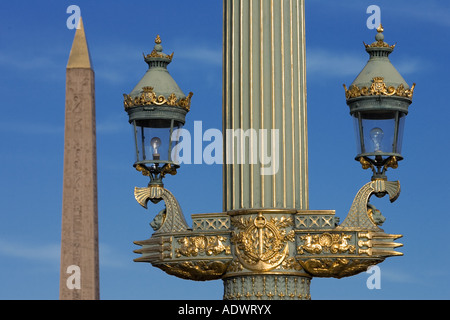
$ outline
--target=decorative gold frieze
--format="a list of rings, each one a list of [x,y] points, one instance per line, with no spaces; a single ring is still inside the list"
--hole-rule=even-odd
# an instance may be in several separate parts
[[[406,89],[402,83],[396,88],[393,86],[387,86],[384,81],[384,77],[375,77],[372,79],[373,83],[370,87],[364,87],[360,88],[355,85],[351,85],[348,90],[345,84],[344,85],[346,99],[350,99],[365,96],[383,95],[384,96],[395,96],[404,97],[412,99],[414,91],[416,85],[415,82],[410,89]]]
[[[243,276],[238,278],[236,277],[224,279],[224,300],[282,300],[303,299],[308,300],[311,298],[309,289],[310,283],[310,279],[308,278],[293,276],[273,275],[266,274],[268,275],[251,275]]]
[[[280,266],[282,269],[287,270],[298,271],[302,271],[303,269],[301,265],[295,258],[296,257],[289,257],[284,260]]]
[[[191,91],[187,97],[178,99],[173,92],[168,98],[162,95],[157,96],[155,92],[153,87],[144,87],[141,94],[134,98],[127,94],[123,94],[124,98],[124,104],[125,110],[132,107],[141,106],[146,106],[153,105],[160,106],[164,105],[180,107],[188,111],[190,110],[191,100],[193,94]]]
[[[313,259],[307,259],[300,262],[302,266],[307,272],[316,277],[328,277],[341,278],[355,275],[362,272],[366,271],[368,267],[373,266],[385,260],[380,258],[376,259],[359,259],[351,258],[353,259],[341,258],[315,258]]]
[[[209,260],[196,260],[194,261],[185,261],[172,263],[154,264],[154,266],[159,268],[169,274],[184,279],[197,281],[201,281],[214,280],[221,279],[226,271],[229,261]]]
[[[233,231],[231,240],[235,247],[235,254],[243,266],[247,269],[253,271],[268,271],[276,268],[281,264],[288,254],[288,242],[294,240],[295,233],[293,229],[287,233],[284,229],[288,227],[292,227],[294,224],[292,217],[270,218],[270,221],[264,217],[260,212],[256,218],[231,217],[231,222],[236,231]]]
[[[156,45],[159,45],[158,47],[156,46],[155,47],[151,53],[147,55],[143,54],[143,55],[145,59],[154,58],[160,58],[167,59],[171,61],[172,61],[174,53],[170,54],[172,55],[167,55],[157,50],[162,50],[162,47],[160,46],[162,42],[160,36],[161,35],[157,35],[155,42]]]
[[[339,234],[333,233],[324,233],[322,234],[313,234],[315,235],[308,234],[300,237],[300,239],[304,241],[302,246],[301,244],[297,249],[299,254],[305,254],[305,252],[312,254],[330,253],[334,254],[341,253],[347,253],[351,254],[355,253],[356,249],[355,245],[350,245],[349,242],[353,235],[343,233]]]
[[[368,48],[387,48],[394,49],[396,45],[390,45],[385,42],[381,40],[379,41],[377,41],[369,45],[369,44],[364,43],[365,47]]]
[[[233,261],[229,264],[227,272],[229,273],[233,273],[243,271],[244,267],[243,266],[237,259],[233,259]]]
[[[292,275],[306,277],[310,276],[303,270],[301,265],[295,257],[290,257],[287,255],[280,265],[274,269],[270,270],[270,273],[274,274],[287,275]],[[249,271],[241,272],[244,271],[244,267],[236,257],[229,265],[227,272],[227,277],[231,276],[241,275]]]
[[[176,256],[178,258],[182,256],[189,257],[195,257],[199,255],[216,256],[223,253],[230,256],[231,252],[230,246],[224,245],[227,240],[228,239],[222,236],[194,236],[192,237],[185,237],[178,239],[177,243],[181,245],[181,247],[175,250]]]
[[[144,53],[143,55],[145,59],[152,58],[162,58],[167,59],[171,61],[173,60],[174,53],[170,54],[172,55],[167,55],[163,53],[159,52],[155,50],[154,49],[151,53],[146,55]]]

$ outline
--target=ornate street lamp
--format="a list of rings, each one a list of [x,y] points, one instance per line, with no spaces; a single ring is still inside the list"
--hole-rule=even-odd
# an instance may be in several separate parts
[[[144,55],[144,59],[150,68],[129,95],[124,94],[124,105],[129,117],[129,123],[132,125],[136,157],[135,168],[143,174],[150,177],[150,185],[162,186],[162,180],[166,174],[175,174],[179,165],[176,158],[172,157],[172,150],[177,139],[174,139],[174,133],[185,124],[185,118],[190,109],[191,98],[193,94],[185,95],[170,75],[167,69],[168,64],[172,62],[173,54],[167,55],[162,52],[161,40],[158,34],[153,51],[149,55]]]
[[[245,164],[233,163],[224,165],[224,211],[219,213],[192,214],[192,227],[188,226],[176,198],[163,187],[162,180],[166,173],[175,173],[178,165],[172,154],[175,129],[183,125],[192,94],[185,96],[167,72],[167,66],[173,57],[163,54],[158,36],[154,52],[144,57],[150,68],[130,95],[125,95],[125,108],[133,128],[136,151],[135,168],[151,178],[147,188],[135,188],[135,199],[146,208],[149,200],[155,203],[164,199],[165,209],[158,213],[151,224],[155,231],[149,239],[134,242],[142,248],[133,251],[142,255],[133,261],[149,263],[176,277],[198,281],[222,280],[224,284],[224,299],[310,299],[310,282],[313,277],[348,277],[366,271],[368,267],[381,263],[388,257],[403,255],[394,250],[402,245],[394,241],[402,236],[386,233],[380,227],[386,218],[369,202],[372,195],[380,197],[388,195],[392,202],[399,198],[400,182],[386,181],[385,172],[389,167],[395,168],[401,158],[401,140],[404,123],[413,94],[414,86],[410,88],[389,61],[388,56],[395,48],[384,43],[383,28],[379,28],[375,43],[365,46],[371,57],[365,68],[346,91],[347,103],[357,128],[358,154],[356,158],[365,169],[373,168],[373,179],[359,190],[347,215],[342,224],[333,210],[309,210],[307,202],[306,93],[295,90],[305,85],[301,77],[305,64],[304,50],[291,50],[304,46],[304,0],[296,0],[296,14],[292,14],[290,6],[282,6],[278,14],[266,14],[268,9],[257,0],[224,0],[224,123],[224,130],[245,130],[258,128],[264,132],[269,127],[282,129],[279,150],[283,159],[278,172],[266,177],[257,166],[246,169]],[[246,5],[256,19],[248,19],[239,11]],[[247,39],[252,43],[262,43],[255,53],[253,45],[246,47]],[[285,27],[270,29],[264,26],[276,25],[282,20]],[[277,67],[277,60],[283,66],[292,66],[292,73],[286,72],[287,68]],[[277,46],[276,39],[291,39],[290,47],[284,40]],[[239,71],[249,60],[251,64],[249,69]],[[283,108],[278,108],[275,97],[279,97]],[[273,153],[278,146],[274,142],[271,146]],[[279,78],[282,85],[275,85]],[[252,32],[261,27],[261,32]],[[232,143],[225,138],[224,143]]]
[[[348,89],[344,84],[347,102],[354,120],[358,153],[355,159],[361,163],[364,169],[372,168],[373,172],[373,179],[386,179],[385,173],[388,168],[398,168],[398,161],[402,160],[401,150],[404,125],[409,106],[412,102],[415,83],[411,88],[406,82],[391,63],[388,57],[393,52],[395,45],[389,45],[384,42],[383,28],[380,24],[375,42],[369,45],[365,44],[366,50],[369,54],[370,58],[367,64]]]

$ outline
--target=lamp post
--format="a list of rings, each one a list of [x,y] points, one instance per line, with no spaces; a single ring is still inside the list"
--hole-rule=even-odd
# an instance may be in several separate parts
[[[134,142],[136,146],[136,169],[150,177],[149,186],[135,189],[135,199],[146,208],[148,201],[156,202],[164,200],[166,208],[157,215],[151,224],[155,231],[149,239],[134,243],[142,247],[134,251],[142,255],[134,261],[150,263],[171,275],[195,281],[222,280],[224,284],[224,299],[234,300],[283,299],[310,299],[310,282],[315,277],[347,277],[366,271],[368,267],[383,262],[387,257],[403,255],[394,249],[403,245],[394,242],[402,235],[387,234],[380,227],[384,221],[379,212],[369,201],[372,194],[381,197],[387,195],[394,202],[400,194],[400,183],[387,181],[385,174],[386,168],[396,166],[401,157],[400,151],[402,127],[413,92],[386,58],[393,48],[384,43],[381,27],[378,31],[377,42],[365,47],[371,57],[365,68],[346,92],[347,102],[356,123],[359,150],[356,158],[366,168],[373,167],[373,179],[359,190],[347,216],[341,224],[334,210],[310,210],[308,206],[305,72],[304,0],[290,0],[275,2],[255,0],[224,0],[224,129],[252,130],[280,129],[282,141],[268,145],[272,152],[280,152],[280,170],[264,177],[260,166],[238,163],[224,164],[224,213],[192,214],[193,227],[188,227],[176,198],[161,184],[165,173],[174,173],[178,165],[171,155],[174,128],[183,125],[192,95],[184,96],[165,68],[173,56],[163,54],[158,37],[154,52],[144,57],[151,67],[130,95],[124,95],[124,104],[134,131]],[[255,144],[251,134],[249,145]],[[167,142],[165,153],[161,148]],[[225,144],[233,143],[225,138]]]

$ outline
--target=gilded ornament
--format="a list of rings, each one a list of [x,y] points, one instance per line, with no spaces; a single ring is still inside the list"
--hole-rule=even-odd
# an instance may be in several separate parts
[[[330,253],[334,254],[339,253],[347,253],[351,254],[355,253],[356,249],[354,245],[350,245],[349,242],[353,235],[343,233],[339,234],[333,233],[324,233],[322,234],[317,234],[313,235],[309,234],[302,236],[299,238],[304,241],[303,245],[298,246],[298,253],[302,255],[306,252],[312,254]]]
[[[240,278],[228,278],[224,279],[224,285],[225,289],[224,296],[224,300],[237,299],[258,299],[256,300],[264,299],[277,300],[294,299],[298,298],[310,299],[309,287],[310,283],[309,278],[299,278],[295,276],[271,275],[259,275],[244,276]]]
[[[155,92],[153,87],[144,87],[141,94],[133,98],[129,95],[123,93],[124,99],[124,104],[125,110],[133,107],[140,106],[148,106],[153,105],[160,106],[164,105],[180,107],[188,111],[190,110],[191,100],[193,94],[191,91],[187,97],[178,99],[174,93],[173,93],[167,98],[162,95],[157,96]]]
[[[291,258],[287,258],[282,262],[281,267],[286,270],[289,270],[302,271],[302,268],[300,264],[294,257],[289,257]]]
[[[182,246],[175,250],[176,256],[178,258],[182,256],[191,257],[195,257],[199,255],[208,255],[206,256],[218,255],[222,253],[229,255],[231,254],[231,250],[229,246],[224,245],[227,239],[222,236],[196,236],[192,237],[184,237],[176,241]]]
[[[243,267],[241,263],[236,259],[237,260],[233,260],[229,265],[227,272],[231,272],[230,273],[243,271],[244,268]]]
[[[162,43],[161,39],[159,35],[156,36],[155,42],[156,46],[155,47],[151,53],[147,55],[143,54],[143,55],[145,59],[154,58],[160,58],[167,59],[170,61],[172,61],[174,53],[170,54],[172,55],[167,55],[161,52],[162,48],[161,43]]]
[[[398,167],[398,161],[396,156],[393,156],[389,158],[389,159],[384,166],[385,168],[386,169],[390,167],[390,168],[397,169]]]
[[[366,87],[359,88],[358,86],[352,84],[348,90],[345,84],[344,85],[346,99],[350,99],[365,96],[383,95],[384,96],[397,96],[412,99],[414,91],[416,85],[415,82],[410,89],[405,89],[404,85],[400,84],[396,89],[394,86],[387,86],[384,82],[384,77],[374,77],[372,80],[373,82],[370,88]]]
[[[160,174],[161,178],[165,177],[166,174],[175,175],[177,174],[177,168],[169,163],[168,163],[164,165]]]
[[[370,168],[373,168],[373,164],[366,159],[367,158],[361,157],[360,156],[359,161],[361,164],[363,169],[366,170]]]
[[[189,229],[183,214],[180,206],[178,202],[171,192],[164,188],[160,186],[153,185],[153,186],[146,187],[142,188],[136,187],[134,193],[136,201],[142,206],[147,209],[147,204],[150,199],[153,203],[157,203],[162,200],[164,201],[166,207],[166,211],[165,218],[162,224],[158,230],[155,234],[176,232],[174,233],[185,231]]]
[[[177,98],[175,94],[173,93],[168,97],[167,102],[167,104],[171,106],[176,106]]]
[[[379,40],[369,45],[369,44],[364,43],[364,46],[367,48],[389,48],[393,50],[396,46],[396,44],[392,45],[387,44],[387,43],[382,40]]]
[[[162,58],[167,59],[171,61],[173,60],[174,53],[170,54],[172,55],[167,55],[163,53],[161,53],[155,50],[154,49],[151,53],[146,55],[144,53],[144,56],[146,59],[151,58]]]
[[[154,266],[159,268],[169,274],[184,279],[198,281],[204,281],[220,279],[226,271],[228,265],[228,261],[206,260],[197,260],[195,261],[185,261],[172,263],[154,264]]]
[[[157,35],[156,39],[155,40],[156,45],[157,44],[161,44],[162,42],[160,36],[161,35]]]
[[[392,50],[394,49],[396,45],[389,45],[385,42],[382,40],[384,40],[384,36],[382,34],[384,31],[384,29],[382,25],[380,23],[380,25],[377,29],[377,31],[379,35],[376,39],[378,40],[369,45],[363,42],[366,48],[366,49],[371,48],[388,48]]]
[[[360,230],[375,231],[379,231],[381,230],[370,216],[368,209],[368,205],[370,197],[375,194],[378,197],[382,197],[388,194],[392,203],[400,196],[400,184],[398,181],[394,182],[377,179],[368,183],[360,189],[355,197],[352,205],[347,216],[342,224],[337,227],[336,231]]]
[[[235,253],[240,263],[246,268],[253,271],[260,271],[260,272],[272,270],[279,266],[288,255],[288,242],[294,240],[295,233],[293,229],[287,233],[284,229],[294,225],[292,217],[286,218],[286,217],[266,219],[261,212],[257,217],[244,219],[245,218],[231,217],[231,223],[239,232],[233,231],[231,240],[235,247]]]
[[[137,165],[136,168],[136,170],[142,173],[142,175],[146,176],[150,176],[150,171],[148,169],[141,165]]]
[[[368,232],[359,232],[357,236],[361,239],[358,242],[358,250],[361,255],[366,255],[370,257],[375,256],[385,257],[392,256],[402,256],[403,254],[394,250],[396,248],[404,246],[400,243],[396,243],[393,241],[402,237],[402,235],[397,235],[387,234],[383,232],[374,232],[370,231]]]
[[[316,277],[329,277],[340,278],[352,276],[362,272],[366,271],[368,267],[373,266],[385,260],[381,258],[379,259],[358,259],[336,258],[316,258],[312,259],[308,259],[300,262],[302,266],[307,272]]]

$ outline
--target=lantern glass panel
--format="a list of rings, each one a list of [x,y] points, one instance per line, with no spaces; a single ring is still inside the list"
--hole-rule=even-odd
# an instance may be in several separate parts
[[[161,166],[167,163],[176,163],[176,159],[172,159],[172,151],[176,142],[178,141],[172,141],[172,133],[177,129],[181,127],[181,123],[171,120],[160,120],[151,119],[147,120],[138,120],[133,123],[134,134],[136,150],[136,163],[160,165]]]
[[[397,147],[397,153],[401,154],[402,152],[402,148],[403,136],[405,124],[406,114],[401,112],[399,112],[398,128]]]
[[[354,118],[354,122],[357,140],[357,149],[358,155],[366,156],[370,158],[374,158],[378,156],[386,157],[394,155],[400,155],[404,124],[405,114],[397,111],[387,112],[355,113]]]

